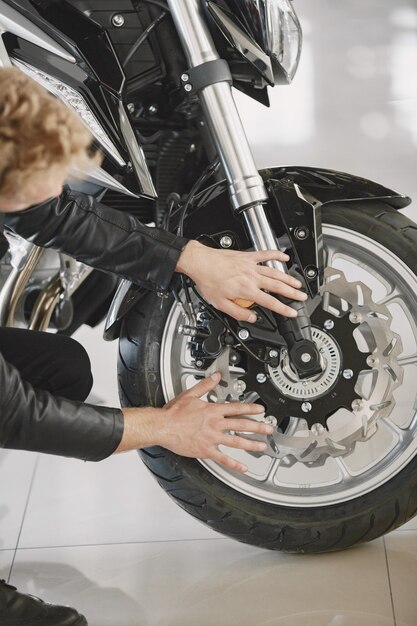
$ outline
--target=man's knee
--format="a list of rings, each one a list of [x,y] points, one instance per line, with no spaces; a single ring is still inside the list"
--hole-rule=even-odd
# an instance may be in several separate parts
[[[60,382],[63,389],[65,390],[63,394],[66,398],[73,400],[84,401],[90,393],[93,383],[93,378],[91,370],[91,363],[87,353],[83,346],[76,341],[68,337],[63,336],[59,336],[60,347],[59,347],[62,365],[60,375]]]

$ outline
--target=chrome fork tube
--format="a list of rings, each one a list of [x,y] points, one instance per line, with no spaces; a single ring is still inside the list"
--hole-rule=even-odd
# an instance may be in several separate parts
[[[199,91],[200,100],[205,118],[212,136],[227,179],[232,206],[236,210],[243,210],[245,219],[253,245],[257,250],[278,249],[276,239],[267,219],[262,203],[269,198],[262,179],[256,167],[232,93],[230,84],[225,80],[208,86]],[[208,28],[200,0],[168,0],[168,4],[184,49],[190,68],[196,67],[204,63],[217,60],[220,58]],[[286,271],[284,264],[274,261],[270,263],[282,271]]]

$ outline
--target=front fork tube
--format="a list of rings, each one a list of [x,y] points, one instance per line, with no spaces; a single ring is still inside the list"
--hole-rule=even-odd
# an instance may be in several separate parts
[[[199,90],[199,96],[204,116],[226,176],[233,210],[242,213],[250,238],[256,250],[279,250],[275,235],[266,216],[263,204],[268,201],[268,194],[257,168],[232,94],[231,85],[226,80],[205,86]],[[168,0],[168,4],[184,49],[190,69],[220,59],[209,30],[200,0]],[[303,344],[302,353],[305,359],[306,349],[311,353],[315,347],[312,341],[310,320],[304,303],[293,302],[288,303],[299,312],[298,317],[294,319],[279,318],[280,331],[289,343],[290,356],[294,344]],[[278,261],[271,261],[267,264],[283,272],[288,273],[286,265]]]
[[[322,371],[321,359],[313,340],[310,320],[305,302],[289,301],[281,297],[280,299],[296,310],[298,314],[297,318],[277,317],[277,325],[280,333],[286,341],[290,358],[298,373],[300,378],[307,378]],[[270,226],[263,207],[259,204],[244,210],[243,214],[248,232],[256,250],[278,249],[275,236]],[[267,265],[287,273],[286,265],[278,261],[269,261]]]

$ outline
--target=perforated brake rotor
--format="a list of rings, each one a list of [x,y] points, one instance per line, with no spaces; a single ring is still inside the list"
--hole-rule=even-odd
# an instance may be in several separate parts
[[[259,364],[249,363],[248,372],[242,377],[248,391],[255,392],[267,408],[264,419],[278,425],[275,433],[269,437],[267,454],[273,457],[315,465],[323,464],[327,457],[343,456],[351,452],[357,442],[368,440],[375,432],[378,420],[389,416],[395,404],[393,393],[402,381],[403,370],[396,361],[402,350],[401,338],[391,330],[392,317],[387,307],[373,302],[371,290],[361,282],[348,282],[342,272],[328,267],[325,271],[326,282],[322,289],[323,308],[319,307],[313,315],[311,320],[316,327],[314,334],[318,346],[326,349],[324,335],[328,337],[328,362],[322,375],[307,382],[307,386],[297,379],[294,371],[289,371],[284,358],[277,369],[268,371],[269,380],[260,385],[255,375],[259,370]],[[370,388],[364,391],[358,374],[367,370],[371,380]],[[368,348],[360,351],[354,333],[355,329]],[[329,319],[335,324],[331,330],[323,330],[324,321]],[[305,401],[311,405],[309,412],[304,412],[301,407]],[[352,371],[352,376],[347,378],[343,376],[344,367]],[[305,396],[298,397],[299,391],[305,388]],[[340,368],[336,376],[334,366]]]

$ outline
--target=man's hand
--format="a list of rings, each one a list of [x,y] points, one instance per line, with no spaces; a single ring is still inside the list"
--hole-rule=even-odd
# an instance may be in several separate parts
[[[209,403],[200,399],[220,383],[221,375],[217,373],[180,394],[161,409],[123,409],[125,420],[125,427],[122,441],[117,450],[118,452],[150,446],[160,445],[179,455],[194,458],[211,459],[235,471],[246,472],[248,467],[219,451],[219,445],[250,451],[262,452],[267,448],[265,443],[248,439],[226,431],[255,433],[262,435],[270,435],[274,431],[271,426],[253,419],[246,419],[240,416],[258,415],[265,410],[259,405],[242,403]]]
[[[168,414],[163,435],[163,446],[180,455],[194,458],[211,459],[235,471],[246,472],[247,468],[241,463],[224,454],[218,449],[219,445],[240,449],[259,452],[265,451],[266,443],[246,439],[238,435],[228,433],[225,431],[247,432],[265,435],[273,433],[273,427],[252,419],[246,419],[238,416],[258,415],[264,412],[264,408],[257,404],[235,403],[207,403],[200,398],[217,386],[222,376],[217,373],[200,382],[190,389],[183,392],[165,406],[163,410]]]
[[[190,241],[184,249],[179,259],[176,270],[189,276],[195,283],[199,292],[209,304],[238,320],[252,322],[256,322],[256,313],[238,304],[236,300],[253,302],[286,317],[296,317],[296,311],[263,290],[277,294],[292,300],[305,301],[308,295],[298,290],[303,285],[300,281],[276,269],[261,265],[259,263],[275,260],[283,262],[288,261],[289,257],[280,251],[243,252],[230,250],[218,250],[203,245],[196,241]]]

